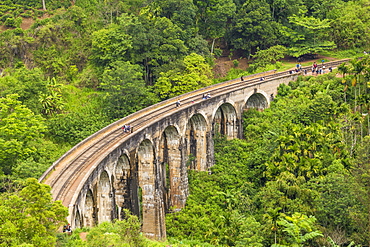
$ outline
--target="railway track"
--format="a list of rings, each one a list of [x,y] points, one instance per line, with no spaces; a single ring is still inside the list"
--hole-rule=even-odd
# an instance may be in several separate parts
[[[209,93],[213,97],[244,88],[256,86],[267,81],[289,75],[288,71],[281,72],[269,71],[266,72],[244,77],[244,81],[237,79],[220,83],[185,94],[159,103],[139,111],[113,123],[87,138],[74,147],[54,163],[42,176],[39,181],[48,184],[52,187],[52,192],[54,200],[61,200],[63,205],[67,206],[73,202],[72,198],[75,198],[90,174],[105,157],[107,153],[111,152],[134,135],[153,123],[153,120],[159,120],[168,116],[181,109],[191,106],[202,101],[202,94]],[[127,134],[122,131],[121,126],[127,123],[134,127],[134,133]],[[349,59],[324,63],[325,65],[335,67],[348,60]],[[180,109],[175,108],[175,102],[181,98],[181,105]],[[309,70],[310,66],[301,68]],[[264,76],[264,81],[259,80]]]

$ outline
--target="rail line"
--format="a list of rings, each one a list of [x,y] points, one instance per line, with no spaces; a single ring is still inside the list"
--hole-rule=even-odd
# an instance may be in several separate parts
[[[54,163],[42,176],[39,181],[48,184],[52,187],[52,192],[54,200],[61,200],[65,206],[68,206],[78,190],[87,179],[93,169],[106,157],[102,154],[108,153],[112,151],[124,142],[151,124],[155,120],[159,120],[171,115],[178,110],[175,106],[175,102],[181,98],[181,109],[186,108],[203,100],[201,98],[204,93],[209,93],[214,97],[237,90],[244,88],[256,86],[272,79],[277,79],[288,75],[288,71],[281,72],[270,71],[244,77],[245,81],[241,81],[240,78],[224,82],[181,95],[156,104],[139,111],[113,123],[87,138],[75,146]],[[134,128],[134,133],[126,134],[121,130],[121,126],[126,123],[130,123]],[[347,59],[337,61],[327,62],[324,65],[335,67],[349,60]],[[309,65],[301,69],[311,69]],[[259,80],[264,76],[264,81]]]

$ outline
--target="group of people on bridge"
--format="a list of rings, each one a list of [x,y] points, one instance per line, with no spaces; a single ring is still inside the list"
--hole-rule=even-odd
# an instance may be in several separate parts
[[[124,124],[122,128],[125,133],[130,133],[131,132],[132,134],[133,129],[130,125],[126,125],[125,123],[125,126]]]
[[[316,75],[321,74],[325,74],[326,72],[326,68],[324,64],[324,60],[322,60],[322,65],[323,66],[319,67],[316,62],[313,63],[311,71],[313,76],[315,72]],[[332,68],[330,65],[328,69],[330,73],[331,71],[332,73]]]

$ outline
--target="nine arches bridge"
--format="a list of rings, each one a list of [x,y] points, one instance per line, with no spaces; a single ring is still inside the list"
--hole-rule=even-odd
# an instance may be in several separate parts
[[[240,78],[206,87],[159,103],[139,111],[111,124],[82,141],[57,160],[42,176],[39,181],[51,185],[53,200],[60,200],[69,210],[68,220],[74,228],[93,226],[105,221],[124,218],[124,208],[141,217],[142,230],[147,237],[160,240],[166,238],[165,213],[170,209],[180,210],[185,205],[188,194],[188,186],[187,169],[206,171],[214,164],[213,145],[213,136],[217,132],[229,138],[242,138],[242,115],[245,110],[252,108],[263,110],[269,106],[272,95],[276,95],[278,86],[282,83],[287,84],[298,77],[299,73],[293,73],[270,71],[245,77],[242,82]],[[124,124],[130,124],[134,131],[130,133],[123,132],[121,128]],[[325,64],[334,67],[349,60],[341,60]],[[211,94],[210,99],[202,99],[202,94]],[[177,99],[181,99],[181,107],[175,107]]]

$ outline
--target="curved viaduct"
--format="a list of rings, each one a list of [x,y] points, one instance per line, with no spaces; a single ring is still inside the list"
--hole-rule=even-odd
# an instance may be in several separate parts
[[[279,85],[296,79],[298,75],[285,72],[275,73],[271,71],[246,77],[243,81],[237,79],[217,84],[170,99],[144,109],[113,123],[89,137],[71,149],[52,165],[39,180],[51,186],[54,200],[60,200],[69,210],[68,220],[74,228],[85,226],[93,226],[101,222],[124,218],[124,209],[128,209],[141,219],[143,231],[148,238],[161,239],[166,238],[165,213],[170,209],[178,210],[185,206],[188,190],[187,169],[206,171],[214,164],[213,147],[213,135],[218,132],[230,138],[242,138],[242,112],[249,108],[263,109],[269,106],[271,93],[275,95]],[[130,133],[124,133],[121,128],[123,124],[130,124],[134,131]],[[204,93],[210,93],[212,97],[205,100],[201,98]],[[175,108],[175,102],[181,99],[181,107]],[[346,60],[331,62],[334,67]],[[260,77],[266,79],[261,82]]]

